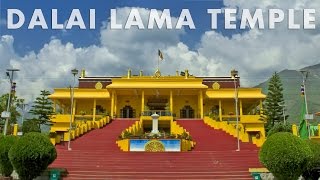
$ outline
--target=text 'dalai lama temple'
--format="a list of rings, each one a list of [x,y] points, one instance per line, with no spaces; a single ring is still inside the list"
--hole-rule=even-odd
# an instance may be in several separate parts
[[[74,87],[73,94],[74,103],[71,103],[71,88],[56,88],[53,93],[49,97],[54,103],[54,108],[55,114],[52,120],[51,132],[57,132],[58,142],[76,138],[95,128],[100,128],[107,124],[112,120],[134,120],[137,122],[125,129],[131,133],[136,134],[146,132],[150,132],[152,128],[152,120],[151,115],[155,113],[159,115],[158,127],[160,131],[176,134],[183,133],[175,122],[177,120],[195,120],[202,121],[215,129],[220,129],[235,137],[239,137],[242,142],[250,142],[260,147],[265,140],[264,122],[261,118],[262,108],[262,103],[266,96],[262,93],[260,88],[244,88],[240,86],[240,78],[235,70],[231,71],[231,75],[223,77],[199,77],[192,75],[186,69],[183,73],[177,71],[175,75],[170,75],[162,76],[158,69],[153,75],[144,75],[142,71],[137,75],[133,75],[130,68],[125,76],[99,77],[87,77],[83,69],[79,78],[79,84]],[[70,122],[71,120],[73,129],[69,132]],[[123,147],[122,150],[127,151],[127,147]]]

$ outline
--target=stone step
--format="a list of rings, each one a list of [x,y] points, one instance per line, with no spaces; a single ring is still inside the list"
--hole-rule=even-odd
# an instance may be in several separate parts
[[[236,179],[242,180],[253,179],[247,169],[251,167],[262,167],[258,160],[258,154],[259,150],[255,145],[241,142],[241,152],[235,151],[237,142],[235,138],[222,131],[211,128],[205,125],[202,120],[198,119],[177,120],[178,124],[189,131],[191,135],[197,144],[193,151],[189,152],[161,153],[131,152],[121,152],[115,142],[121,132],[135,122],[136,120],[118,119],[113,121],[104,128],[93,130],[71,142],[72,151],[67,151],[67,144],[56,146],[58,157],[50,167],[62,167],[68,169],[69,175],[65,179],[70,180],[93,179],[91,180],[114,179],[215,179],[219,180]]]

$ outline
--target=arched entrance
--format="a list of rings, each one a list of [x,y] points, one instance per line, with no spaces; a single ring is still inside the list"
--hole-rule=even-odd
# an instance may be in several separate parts
[[[180,118],[194,118],[194,109],[192,109],[192,107],[188,105],[184,106],[180,111]]]
[[[134,118],[135,116],[135,110],[130,106],[126,106],[121,109],[120,110],[120,114],[121,118]]]

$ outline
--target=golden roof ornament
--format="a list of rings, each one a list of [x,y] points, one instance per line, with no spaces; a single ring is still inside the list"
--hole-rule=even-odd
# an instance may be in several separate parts
[[[80,75],[81,78],[85,78],[86,74],[85,69],[82,69],[81,72],[81,77]]]
[[[161,77],[161,73],[159,69],[157,69],[154,75],[154,76],[158,78]]]
[[[95,89],[102,89],[103,86],[101,82],[97,82],[95,85]]]
[[[220,84],[218,82],[214,82],[212,85],[212,89],[215,90],[219,90],[220,88]]]

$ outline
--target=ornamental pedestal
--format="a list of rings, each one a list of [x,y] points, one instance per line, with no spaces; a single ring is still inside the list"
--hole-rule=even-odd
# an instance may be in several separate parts
[[[158,134],[159,132],[158,127],[158,123],[159,115],[155,113],[151,115],[152,119],[152,129],[151,134]]]

